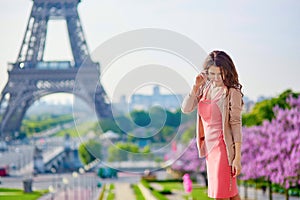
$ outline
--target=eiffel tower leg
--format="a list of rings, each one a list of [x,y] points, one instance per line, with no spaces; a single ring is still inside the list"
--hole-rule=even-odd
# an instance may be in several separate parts
[[[21,125],[22,120],[27,110],[32,103],[33,102],[33,98],[32,93],[28,93],[26,94],[22,92],[21,92],[16,95],[13,94],[10,98],[7,106],[2,116],[1,127],[1,137],[3,138],[5,137],[9,139],[13,138],[19,133]]]
[[[3,131],[3,125],[2,127],[4,117],[8,106],[9,106],[9,95],[10,94],[2,92],[4,93],[1,94],[0,107],[0,138],[1,140],[5,138]]]
[[[110,118],[112,117],[112,113],[110,105],[110,103],[107,103],[108,101],[106,94],[102,86],[98,84],[95,89],[91,86],[86,86],[88,85],[88,81],[84,80],[83,82],[77,83],[77,88],[78,86],[82,89],[77,89],[72,93],[77,97],[79,97],[86,102],[89,106],[95,113],[99,119],[104,118]],[[76,98],[73,107],[74,111],[76,112],[78,104],[77,106],[77,104]]]
[[[95,98],[95,107],[98,118],[108,118],[112,117],[112,113],[110,105],[108,102],[108,99],[103,99],[106,97],[107,97],[105,92],[102,86],[98,84],[96,88],[95,95],[94,100]]]
[[[98,118],[104,118],[111,117],[112,113],[110,105],[109,100],[104,89],[99,81],[99,68],[100,68],[98,63],[83,63],[83,64],[80,69],[76,78],[75,87],[74,91],[84,98],[88,104],[95,112]]]

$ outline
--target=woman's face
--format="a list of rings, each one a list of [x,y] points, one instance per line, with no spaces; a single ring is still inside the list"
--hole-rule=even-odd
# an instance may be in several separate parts
[[[208,72],[208,76],[209,80],[211,80],[214,85],[217,86],[222,86],[224,85],[222,77],[222,75],[220,67],[215,66],[211,66],[210,68],[209,66]]]

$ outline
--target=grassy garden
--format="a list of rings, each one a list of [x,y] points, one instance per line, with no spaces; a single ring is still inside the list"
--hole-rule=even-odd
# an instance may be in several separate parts
[[[145,200],[145,198],[142,193],[140,189],[137,184],[133,184],[132,187],[133,190],[136,197],[136,199],[141,200]]]
[[[4,188],[0,188],[0,199],[3,200],[18,200],[22,199],[23,200],[35,200],[37,199],[46,193],[47,193],[47,190],[37,191],[35,191],[31,193],[24,193],[24,191],[20,189],[14,189]]]
[[[115,199],[115,195],[114,190],[115,188],[114,184],[110,184],[109,187],[107,198],[107,200],[114,200]]]
[[[206,192],[207,188],[205,187],[201,187],[197,185],[194,182],[192,193],[188,194],[184,192],[183,184],[181,180],[161,180],[163,181],[155,180],[146,181],[148,180],[142,180],[142,184],[151,191],[151,192],[157,199],[161,200],[165,200],[169,199],[166,197],[171,196],[175,196],[178,198],[186,199],[190,199],[192,197],[193,200],[207,200],[211,199],[207,197],[207,193]]]

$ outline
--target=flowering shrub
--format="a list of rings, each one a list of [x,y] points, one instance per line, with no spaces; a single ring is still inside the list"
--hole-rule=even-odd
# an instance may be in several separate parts
[[[300,98],[291,98],[290,96],[287,100],[291,107],[290,109],[283,109],[278,107],[274,107],[275,118],[271,121],[264,121],[262,125],[243,129],[242,161],[242,172],[244,180],[264,177],[274,183],[278,183],[287,189],[290,187],[300,183],[300,103]]]

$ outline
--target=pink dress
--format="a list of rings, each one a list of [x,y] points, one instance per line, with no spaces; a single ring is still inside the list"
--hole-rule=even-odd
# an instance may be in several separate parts
[[[227,157],[226,148],[223,138],[222,119],[221,113],[216,102],[222,97],[222,92],[220,92],[215,99],[211,100],[205,99],[199,101],[198,108],[198,112],[201,117],[203,124],[205,136],[205,143],[207,151],[206,160],[207,169],[208,185],[208,196],[211,198],[227,198],[232,197],[238,194],[238,191],[236,182],[236,178],[233,177],[231,171],[231,166],[229,166]]]

